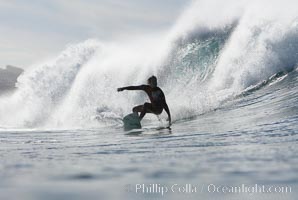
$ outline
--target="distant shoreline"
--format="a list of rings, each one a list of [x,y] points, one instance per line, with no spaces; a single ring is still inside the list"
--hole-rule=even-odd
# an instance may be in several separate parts
[[[6,68],[0,68],[0,94],[7,93],[5,92],[10,92],[16,89],[17,78],[25,71],[21,68],[9,65],[7,65]]]

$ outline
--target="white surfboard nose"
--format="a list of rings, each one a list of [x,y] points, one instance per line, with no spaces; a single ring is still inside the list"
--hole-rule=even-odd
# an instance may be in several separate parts
[[[132,113],[127,115],[123,118],[124,128],[126,130],[138,129],[142,128],[140,121],[140,119],[137,113]]]

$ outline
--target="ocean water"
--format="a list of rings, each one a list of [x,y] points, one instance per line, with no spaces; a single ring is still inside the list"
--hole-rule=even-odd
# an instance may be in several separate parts
[[[166,34],[141,36],[128,41],[107,42],[94,39],[70,45],[56,57],[33,66],[19,78],[16,93],[0,97],[0,199],[222,199],[297,199],[298,195],[298,92],[298,6],[294,1],[270,2],[271,7],[264,10],[267,2],[247,1],[228,1],[223,4],[215,1],[199,1],[193,3]],[[135,91],[116,92],[116,88],[121,86],[143,84],[152,73],[157,76],[160,87],[164,90],[173,120],[172,129],[166,129],[166,114],[162,114],[159,121],[154,115],[146,115],[140,130],[124,131],[121,118],[131,112],[131,108],[148,100],[144,93]],[[213,10],[212,15],[205,10]]]

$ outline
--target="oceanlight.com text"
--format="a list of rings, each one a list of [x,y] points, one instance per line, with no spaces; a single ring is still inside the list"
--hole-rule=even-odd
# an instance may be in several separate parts
[[[271,194],[275,193],[282,194],[288,194],[292,192],[291,186],[277,185],[263,185],[259,184],[249,185],[244,184],[236,185],[228,185],[206,184],[197,185],[195,184],[177,184],[175,183],[171,184],[167,184],[153,183],[151,184],[129,184],[125,186],[126,191],[131,193],[151,195],[152,194],[156,195],[157,194],[163,196],[169,193],[186,194],[202,193],[219,194],[246,194],[250,195],[259,194]]]

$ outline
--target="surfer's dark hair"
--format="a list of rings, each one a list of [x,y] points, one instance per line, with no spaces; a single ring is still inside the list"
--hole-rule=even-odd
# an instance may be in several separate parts
[[[157,80],[156,76],[152,75],[154,76],[152,76],[148,79],[148,83],[149,81],[153,86],[157,87]]]

